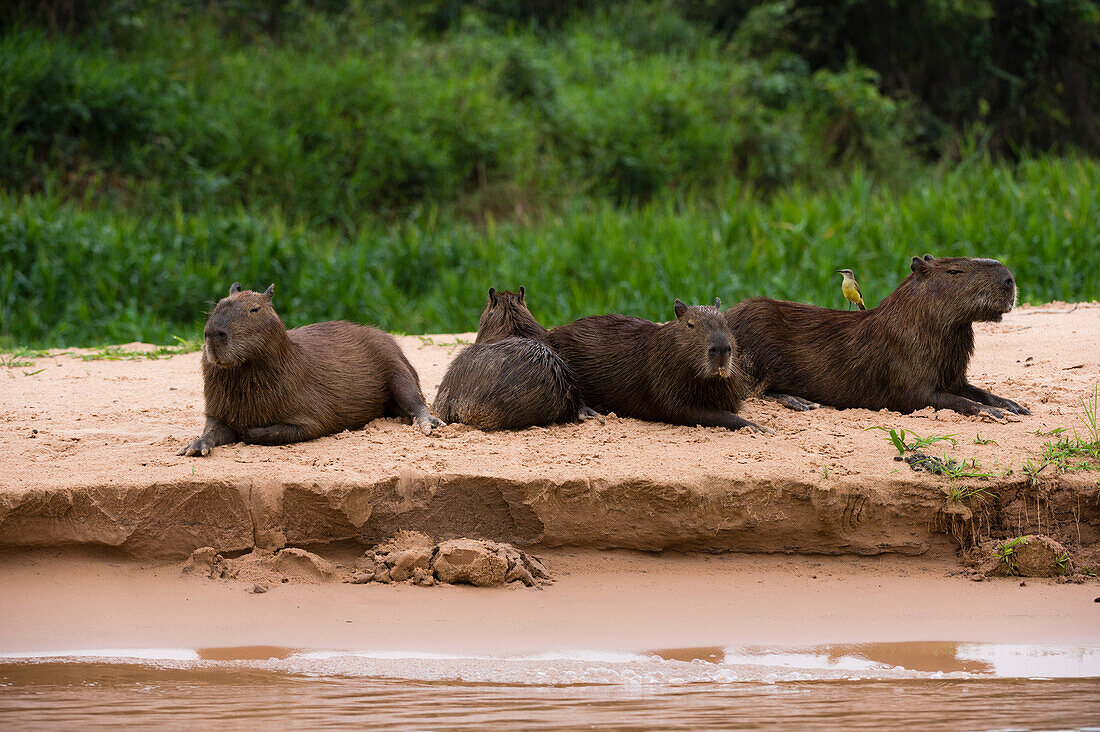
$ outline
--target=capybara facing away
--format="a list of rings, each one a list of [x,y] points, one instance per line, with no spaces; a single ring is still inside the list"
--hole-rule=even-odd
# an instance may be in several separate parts
[[[490,289],[487,304],[481,316],[476,341],[459,353],[447,370],[433,405],[434,411],[445,421],[469,424],[484,430],[516,429],[586,418],[597,415],[586,408],[571,371],[563,359],[547,343],[546,332],[529,311],[525,301],[525,288],[520,287],[518,293]]]
[[[308,440],[347,429],[357,429],[373,419],[388,414],[411,417],[425,434],[442,423],[430,415],[421,392],[418,377],[393,337],[374,328],[341,321],[311,324],[288,331],[273,307],[273,286],[263,293],[242,290],[239,283],[234,283],[229,294],[212,310],[205,327],[202,361],[206,422],[204,432],[179,451],[182,456],[205,456],[216,446],[240,440],[252,444],[275,445]]]
[[[1003,409],[1016,414],[1031,414],[1025,407],[971,385],[965,377],[974,346],[973,321],[998,321],[1015,306],[1016,288],[1012,274],[1000,261],[988,259],[913,257],[912,272],[877,308],[850,312],[757,297],[740,303],[724,313],[740,347],[744,367],[765,392],[793,409],[810,409],[822,404],[843,408],[886,409],[906,413],[929,406],[974,415],[983,412],[1000,417]]]
[[[661,325],[643,319],[616,314],[586,317],[548,331],[550,344],[566,361],[576,376],[586,403],[599,412],[614,412],[618,415],[682,425],[720,426],[735,430],[746,426],[758,431],[769,431],[735,414],[749,389],[738,365],[737,345],[719,311],[720,301],[716,298],[714,306],[687,306],[679,300],[674,301],[675,320]]]

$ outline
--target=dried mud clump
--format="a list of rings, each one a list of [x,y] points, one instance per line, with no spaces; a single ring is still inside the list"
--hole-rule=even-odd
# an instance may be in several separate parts
[[[362,584],[372,582],[404,582],[424,586],[438,584],[468,584],[481,587],[501,586],[510,583],[518,582],[529,587],[536,587],[551,580],[541,561],[509,544],[465,538],[455,539],[434,544],[430,538],[417,532],[402,532],[392,539],[368,551],[356,562],[354,575],[350,582]]]
[[[986,574],[994,576],[1045,577],[1071,576],[1073,569],[1067,548],[1057,541],[1045,535],[1028,535],[1010,539],[986,548]]]
[[[257,593],[265,591],[268,584],[316,584],[337,580],[338,572],[334,565],[316,554],[297,548],[287,548],[274,553],[259,548],[238,558],[225,558],[212,547],[204,547],[194,551],[183,564],[182,573],[213,579],[237,580],[250,583],[255,587],[263,587]]]

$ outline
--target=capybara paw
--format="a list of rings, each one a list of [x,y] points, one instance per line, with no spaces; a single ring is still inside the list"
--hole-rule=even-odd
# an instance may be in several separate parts
[[[1001,398],[1002,403],[997,405],[1017,415],[1029,415],[1032,413],[1023,406],[1011,400]]]
[[[593,419],[597,420],[601,424],[605,423],[604,417],[590,407],[585,406],[580,409],[578,413],[578,421],[585,421]]]
[[[424,435],[431,435],[434,428],[445,426],[445,423],[433,416],[430,415],[426,417],[417,418],[415,422]]]
[[[1005,416],[1003,411],[1000,408],[984,405],[978,410],[978,417],[987,416],[991,417],[994,419],[1001,422],[1005,421]]]
[[[211,447],[202,437],[198,437],[182,448],[176,454],[189,457],[196,456],[206,456],[209,454]]]
[[[764,426],[751,422],[749,422],[740,429],[747,429],[754,433],[774,435],[777,434],[775,430],[769,427]]]

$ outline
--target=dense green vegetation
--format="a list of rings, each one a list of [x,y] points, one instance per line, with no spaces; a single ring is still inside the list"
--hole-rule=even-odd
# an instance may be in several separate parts
[[[885,4],[879,23],[914,34],[889,49],[868,35],[867,3],[755,2],[556,3],[522,2],[281,2],[277,0],[51,3],[20,0],[0,12],[0,344],[63,345],[195,337],[206,307],[238,279],[256,288],[274,282],[288,324],[347,317],[406,332],[472,330],[487,286],[528,286],[533,310],[547,325],[610,309],[665,320],[673,298],[728,301],[761,294],[841,306],[834,269],[855,267],[869,301],[876,302],[904,275],[911,254],[977,254],[1002,258],[1017,272],[1023,300],[1100,297],[1100,231],[1095,226],[1100,166],[1087,155],[1098,149],[1093,111],[1100,68],[1100,15],[1092,2],[1031,2],[1027,11],[986,3]],[[914,37],[954,61],[937,87]],[[1004,34],[1018,40],[1009,64]]]

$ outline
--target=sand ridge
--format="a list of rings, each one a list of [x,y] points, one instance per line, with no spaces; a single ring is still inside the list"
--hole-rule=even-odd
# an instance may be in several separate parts
[[[1081,402],[1100,381],[1100,304],[1054,304],[1016,309],[1000,323],[979,324],[970,377],[975,384],[1027,405],[1035,414],[1001,423],[928,409],[911,415],[864,410],[792,412],[770,401],[748,399],[742,416],[778,431],[772,436],[617,419],[488,434],[462,425],[449,425],[431,438],[396,420],[377,420],[363,429],[283,447],[229,445],[216,448],[208,458],[183,458],[174,452],[202,429],[201,379],[197,352],[158,360],[85,362],[63,354],[35,359],[33,366],[0,372],[0,545],[45,546],[87,543],[121,547],[137,555],[182,556],[205,544],[228,552],[354,539],[370,544],[403,529],[423,530],[437,538],[476,536],[526,545],[832,553],[925,552],[941,537],[946,481],[893,462],[894,449],[874,427],[902,428],[921,435],[955,434],[959,445],[933,447],[934,454],[972,460],[1000,477],[976,483],[1001,493],[999,521],[1032,531],[1036,522],[1071,522],[1081,544],[1100,539],[1100,515],[1095,474],[1048,475],[1035,487],[1019,472],[1026,460],[1035,457],[1052,429],[1080,427]],[[399,342],[419,374],[430,404],[449,361],[473,334],[399,337]]]

